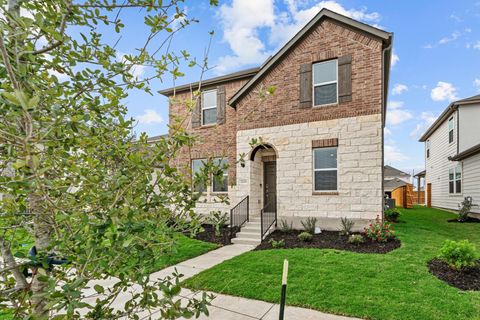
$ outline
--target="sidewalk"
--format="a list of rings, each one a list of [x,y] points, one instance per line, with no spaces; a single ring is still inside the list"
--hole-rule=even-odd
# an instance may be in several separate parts
[[[208,308],[210,315],[200,317],[201,320],[249,320],[253,319],[264,320],[278,320],[279,305],[272,303],[256,300],[226,295],[212,292],[215,297]],[[151,276],[151,281],[162,279],[172,274],[176,270],[185,276],[180,279],[184,280],[190,278],[203,271],[234,257],[254,249],[254,246],[238,244],[225,246],[207,253],[154,273]],[[356,319],[336,315],[332,315],[309,309],[287,306],[285,310],[285,320],[349,320]],[[196,295],[201,295],[203,292],[194,292],[183,287],[179,295],[185,302]],[[121,309],[131,293],[125,292],[117,298],[113,304],[115,308]],[[139,314],[140,319],[159,319],[159,311],[146,312],[146,311]],[[86,302],[93,302],[99,296],[92,290],[91,295],[86,298]],[[101,280],[102,285],[114,285],[115,279]],[[138,288],[132,288],[133,293]]]

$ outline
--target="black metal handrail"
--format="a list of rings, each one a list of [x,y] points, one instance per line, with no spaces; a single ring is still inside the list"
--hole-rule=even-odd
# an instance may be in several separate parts
[[[249,222],[249,197],[248,195],[244,198],[236,205],[230,210],[230,228],[238,227],[241,228],[248,220]]]
[[[261,224],[261,240],[263,241],[265,235],[274,223],[276,228],[277,225],[277,212],[276,201],[274,201],[274,212],[266,212],[265,209],[271,204],[271,200],[262,208],[260,212]]]

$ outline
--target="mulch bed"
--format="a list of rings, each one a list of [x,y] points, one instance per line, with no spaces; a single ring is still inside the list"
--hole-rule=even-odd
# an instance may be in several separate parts
[[[462,290],[469,290],[480,291],[480,260],[476,267],[471,268],[467,268],[458,271],[451,268],[444,261],[437,259],[432,259],[428,264],[429,269],[430,273],[436,276],[436,277],[452,286]]]
[[[400,247],[402,243],[397,238],[384,243],[375,242],[365,238],[365,242],[360,244],[351,244],[347,242],[348,237],[340,235],[339,231],[322,231],[322,233],[313,235],[312,241],[308,242],[300,241],[297,236],[303,231],[296,230],[289,233],[286,233],[279,230],[276,230],[265,238],[265,240],[254,250],[264,250],[273,249],[269,241],[274,238],[275,241],[284,240],[286,249],[293,248],[311,248],[334,249],[350,251],[361,253],[379,253],[384,254]]]
[[[451,219],[447,220],[448,222],[461,223],[480,223],[480,219],[474,218],[469,216],[465,221],[458,221],[458,219],[454,218],[456,219]]]
[[[231,238],[235,237],[236,233],[240,230],[236,227],[231,231],[229,227],[222,228],[220,236],[215,235],[215,229],[213,225],[207,224],[202,224],[204,231],[197,234],[195,238],[202,241],[214,243],[222,245],[228,245],[232,243]]]

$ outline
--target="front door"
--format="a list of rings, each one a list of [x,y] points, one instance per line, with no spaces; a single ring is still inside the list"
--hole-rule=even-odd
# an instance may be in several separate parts
[[[274,161],[272,162],[264,162],[264,200],[265,212],[276,212],[276,162]]]

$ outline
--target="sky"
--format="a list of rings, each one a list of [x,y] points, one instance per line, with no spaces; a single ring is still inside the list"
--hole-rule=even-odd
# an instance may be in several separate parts
[[[171,43],[171,50],[178,51],[184,49],[199,60],[203,59],[210,39],[209,31],[214,31],[208,56],[210,69],[202,78],[208,78],[260,65],[272,55],[318,12],[325,7],[342,14],[394,33],[394,43],[385,134],[385,163],[409,172],[424,170],[424,146],[417,140],[448,105],[452,101],[480,94],[480,1],[426,1],[330,0],[326,1],[310,0],[220,0],[219,7],[211,7],[208,0],[192,1],[186,0],[184,10],[190,18],[197,18],[199,22],[178,33]],[[166,98],[155,92],[174,85],[172,76],[167,75],[152,82],[153,95],[133,91],[125,102],[129,110],[128,114],[137,120],[136,133],[145,132],[150,136],[168,133],[168,103]],[[126,27],[117,48],[124,54],[132,53],[143,44],[142,40],[148,35],[138,11],[122,12]],[[200,80],[200,69],[183,66],[184,77],[175,81],[177,85]],[[150,70],[138,67],[135,71],[139,78],[148,77]]]

